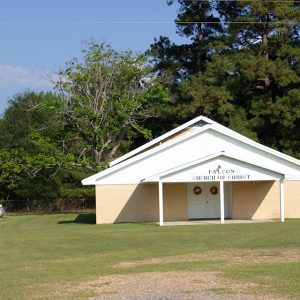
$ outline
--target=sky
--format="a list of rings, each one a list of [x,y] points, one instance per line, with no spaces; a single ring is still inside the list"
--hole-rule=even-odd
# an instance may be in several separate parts
[[[7,106],[7,101],[16,94],[27,90],[44,91],[52,89],[50,79],[59,69],[64,67],[65,62],[74,57],[79,57],[85,41],[93,39],[97,41],[104,41],[111,44],[114,49],[121,51],[130,49],[136,52],[142,52],[149,48],[150,44],[161,35],[167,36],[176,43],[182,43],[184,40],[176,34],[176,27],[174,23],[178,9],[177,5],[168,6],[165,0],[0,0],[0,38],[1,42],[0,51],[0,115]]]

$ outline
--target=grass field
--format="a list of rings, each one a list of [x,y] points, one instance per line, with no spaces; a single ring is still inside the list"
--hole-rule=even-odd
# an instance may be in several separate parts
[[[216,272],[230,283],[249,285],[251,293],[265,293],[290,298],[300,299],[300,220],[288,220],[283,224],[279,223],[185,226],[160,227],[153,223],[94,225],[95,217],[94,213],[71,214],[9,215],[0,220],[0,281],[1,299],[85,299],[91,296],[97,296],[97,290],[72,288],[98,278],[103,275],[120,274],[129,274],[143,272],[190,271]],[[227,287],[221,287],[218,292],[227,291]]]

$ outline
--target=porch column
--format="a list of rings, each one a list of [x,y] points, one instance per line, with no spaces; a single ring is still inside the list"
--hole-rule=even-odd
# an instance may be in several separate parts
[[[280,221],[283,223],[285,219],[284,204],[284,179],[280,179]]]
[[[220,181],[220,223],[223,224],[224,224],[224,181],[222,181],[224,180]]]
[[[161,180],[159,180],[159,222],[160,226],[163,226],[164,225],[163,210],[163,184]]]

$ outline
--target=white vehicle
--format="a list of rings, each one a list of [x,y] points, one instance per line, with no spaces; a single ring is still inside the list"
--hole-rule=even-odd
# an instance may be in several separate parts
[[[0,218],[4,217],[5,213],[5,211],[1,204],[0,205]]]

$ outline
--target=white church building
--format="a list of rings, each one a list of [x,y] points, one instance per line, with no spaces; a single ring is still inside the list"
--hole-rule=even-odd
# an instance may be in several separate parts
[[[260,144],[203,116],[199,116],[111,162],[108,169],[82,180],[83,185],[96,185],[96,218],[97,224],[121,222],[156,221],[162,226],[166,221],[185,221],[197,219],[219,219],[222,224],[228,219],[248,220],[273,219],[280,219],[283,223],[285,218],[300,218],[300,161],[292,157]]]

